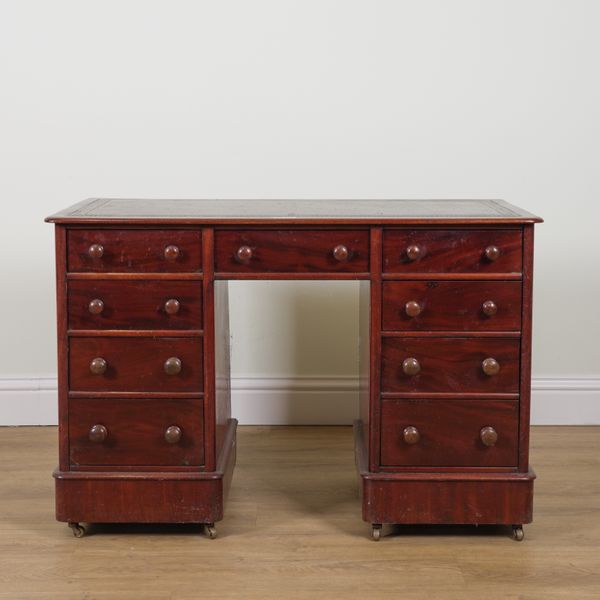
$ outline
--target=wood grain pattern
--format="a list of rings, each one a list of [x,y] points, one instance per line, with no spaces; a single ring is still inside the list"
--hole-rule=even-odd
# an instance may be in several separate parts
[[[215,237],[215,271],[233,273],[308,273],[312,272],[325,273],[341,273],[364,272],[369,271],[369,232],[365,230],[355,230],[335,229],[327,231],[303,229],[272,230],[247,229],[243,230],[217,230]],[[350,254],[348,260],[336,260],[332,251],[339,245],[346,246]],[[251,258],[242,263],[236,255],[240,247],[248,247],[251,251]]]
[[[404,399],[400,400],[387,400],[382,403],[381,460],[382,465],[401,465],[445,467],[452,466],[476,466],[483,467],[506,466],[517,467],[518,433],[518,402],[512,401],[468,400],[416,400]],[[498,432],[498,440],[494,446],[486,447],[480,439],[481,428],[492,426]],[[409,444],[404,441],[402,433],[406,427],[415,427],[421,438],[415,443]]]
[[[71,229],[68,233],[68,271],[73,272],[98,272],[102,273],[123,272],[200,272],[202,263],[201,252],[202,248],[200,232],[192,230],[148,229]],[[171,245],[177,246],[180,252],[178,258],[171,260],[165,258],[165,248]],[[103,255],[99,258],[91,258],[87,252],[92,244],[102,245]]]
[[[70,382],[70,390],[77,391],[102,392],[106,391],[119,392],[203,392],[202,338],[118,338],[114,337],[106,338],[95,337],[91,338],[75,337],[70,340],[69,362]],[[171,357],[178,357],[181,361],[181,373],[169,376],[164,369],[164,362]],[[90,362],[96,357],[103,357],[107,364],[106,373],[99,375],[90,372]]]
[[[97,398],[70,400],[69,436],[71,465],[80,469],[93,465],[111,467],[160,466],[200,466],[204,463],[203,399],[189,400],[143,400]],[[89,441],[88,435],[91,427],[96,424],[102,424],[108,432],[106,439],[101,443]],[[181,440],[176,443],[166,443],[165,430],[174,424],[182,430]]]
[[[80,329],[112,329],[116,330],[153,329],[159,330],[178,329],[201,330],[203,326],[202,319],[202,282],[141,280],[129,281],[102,280],[88,281],[77,280],[68,282],[68,295],[69,328],[73,330]],[[103,308],[99,314],[90,314],[89,305],[95,298],[103,302]],[[177,300],[179,305],[176,313],[169,314],[165,306],[168,300]]]
[[[519,393],[519,355],[520,345],[518,339],[484,338],[413,338],[384,337],[382,344],[382,391],[404,393],[418,392],[422,393],[439,392],[468,392],[476,394],[495,393]],[[500,364],[500,372],[492,377],[485,375],[482,369],[482,361],[488,357],[494,357]],[[415,375],[406,375],[402,368],[403,361],[410,357],[416,358],[420,366],[420,372]]]
[[[520,229],[490,229],[472,230],[450,229],[385,229],[383,249],[384,254],[383,271],[390,273],[463,273],[520,273],[522,262],[522,235]],[[495,245],[500,251],[499,257],[492,261],[485,257],[485,249]],[[410,261],[406,251],[410,246],[417,246],[421,251],[420,257]]]
[[[218,526],[219,538],[212,542],[203,537],[199,526],[105,524],[90,527],[90,537],[76,541],[65,525],[54,520],[53,481],[49,474],[55,466],[56,427],[0,427],[3,481],[10,482],[0,493],[0,511],[3,516],[3,534],[0,538],[2,574],[1,600],[79,600],[83,598],[164,600],[170,596],[179,600],[217,599],[282,600],[282,595],[297,600],[365,599],[390,600],[394,598],[460,600],[597,600],[600,574],[596,549],[600,543],[600,521],[594,517],[600,504],[600,479],[597,474],[600,451],[600,427],[532,427],[531,458],[537,472],[534,522],[525,527],[525,542],[516,545],[509,538],[508,528],[493,526],[385,526],[383,539],[377,545],[366,539],[367,525],[360,520],[351,430],[347,427],[243,427],[238,428],[239,458],[224,519]],[[219,585],[206,585],[206,573],[219,573]]]
[[[389,282],[383,284],[383,330],[430,331],[457,330],[472,331],[519,331],[521,323],[521,282],[443,281],[419,281]],[[483,304],[491,300],[495,303],[497,310],[494,315],[485,315]],[[406,304],[412,301],[418,305],[414,317],[407,313]]]

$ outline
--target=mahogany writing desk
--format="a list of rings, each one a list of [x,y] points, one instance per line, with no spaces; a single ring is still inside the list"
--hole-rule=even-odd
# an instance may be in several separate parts
[[[213,524],[221,519],[236,457],[236,419],[231,419],[227,279],[360,279],[360,413],[355,424],[355,443],[364,519],[371,524],[372,537],[379,540],[382,523],[439,524],[504,524],[513,526],[515,540],[523,537],[522,523],[531,522],[534,475],[528,464],[533,228],[540,219],[503,201],[481,200],[190,201],[89,199],[47,219],[56,225],[58,325],[59,467],[55,472],[57,520],[68,522],[78,537],[85,532],[79,522],[137,522],[204,523],[211,538],[217,534]]]

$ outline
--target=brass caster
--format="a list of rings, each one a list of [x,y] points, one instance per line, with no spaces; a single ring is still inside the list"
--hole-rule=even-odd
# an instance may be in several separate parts
[[[522,525],[514,525],[512,531],[512,535],[514,540],[519,542],[523,541],[524,537],[524,531]]]
[[[215,526],[214,523],[210,523],[205,525],[205,532],[209,539],[215,539],[217,536],[217,531]]]
[[[84,536],[86,532],[84,527],[79,524],[80,523],[74,522],[69,522],[68,525],[71,529],[73,533],[73,534],[76,538],[80,538]]]
[[[380,524],[372,524],[371,529],[371,537],[373,541],[379,541],[381,538],[382,529],[382,525]]]

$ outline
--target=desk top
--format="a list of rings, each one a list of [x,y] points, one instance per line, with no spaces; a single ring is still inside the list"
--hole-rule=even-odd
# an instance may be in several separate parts
[[[196,200],[122,199],[90,198],[70,207],[47,218],[48,222],[71,224],[163,224],[190,225],[194,224],[257,225],[283,224],[287,225],[312,224],[397,224],[457,224],[467,222],[471,224],[516,224],[542,222],[542,219],[502,200],[346,200],[342,199],[328,200]]]

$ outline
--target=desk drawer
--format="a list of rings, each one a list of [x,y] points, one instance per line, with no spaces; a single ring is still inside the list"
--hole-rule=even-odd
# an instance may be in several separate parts
[[[369,234],[367,230],[257,230],[249,229],[240,231],[228,230],[217,231],[215,238],[215,271],[220,272],[243,273],[299,273],[338,272],[342,273],[365,272],[369,271]]]
[[[414,331],[424,330],[439,331],[447,330],[462,331],[519,331],[521,322],[521,281],[390,281],[383,284],[383,329]]]
[[[519,355],[520,339],[490,338],[419,338],[384,337],[382,341],[382,392],[413,393],[467,392],[476,393],[519,393]]]
[[[204,463],[203,405],[202,400],[100,399],[71,399],[69,409],[70,463],[75,466],[198,466]]]
[[[202,246],[200,230],[124,230],[102,229],[73,229],[68,232],[68,271],[75,272],[200,272],[202,268]]]
[[[100,337],[72,337],[70,341],[69,364],[70,389],[74,391],[107,392],[203,392],[202,338]]]
[[[172,329],[176,330],[187,329],[202,330],[202,285],[201,281],[111,280],[70,280],[68,286],[68,315],[69,329]]]
[[[440,229],[386,229],[384,233],[383,250],[383,271],[391,273],[480,273],[484,274],[497,273],[521,273],[522,261],[522,230],[512,229],[452,230]]]
[[[403,400],[384,400],[382,404],[381,461],[383,466],[422,466],[443,467],[462,466],[485,467],[508,467],[517,465],[518,435],[518,401],[467,400]]]

